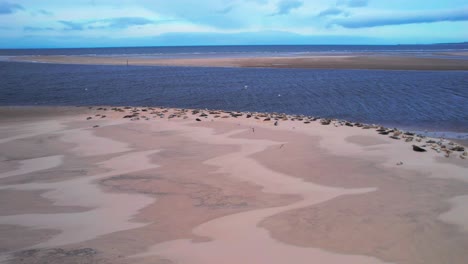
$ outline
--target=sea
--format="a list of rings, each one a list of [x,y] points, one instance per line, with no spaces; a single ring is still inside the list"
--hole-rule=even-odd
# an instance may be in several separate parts
[[[466,60],[468,56],[456,55],[468,51],[468,43],[455,44],[367,46],[359,45],[278,46],[223,46],[90,48],[70,49],[20,49],[0,50],[0,106],[88,106],[95,105],[130,106],[158,106],[184,108],[218,109],[238,111],[272,112],[298,114],[376,124],[425,133],[430,135],[468,140],[468,71],[408,71],[386,70],[296,69],[180,67],[135,66],[67,65],[38,63],[8,62],[8,56],[50,55],[79,56],[119,56],[173,58],[214,57],[238,57],[373,54],[426,57],[436,57]]]

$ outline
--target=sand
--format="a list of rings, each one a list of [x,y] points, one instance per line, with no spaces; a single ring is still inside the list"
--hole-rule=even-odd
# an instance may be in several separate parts
[[[410,55],[404,56],[390,56],[383,54],[355,54],[353,55],[325,55],[321,56],[279,57],[247,57],[231,58],[227,57],[213,58],[170,58],[172,59],[150,57],[146,58],[138,57],[125,57],[99,56],[57,56],[53,55],[35,56],[15,56],[7,58],[9,61],[46,63],[75,64],[135,66],[180,66],[203,67],[238,67],[261,68],[304,68],[327,69],[374,69],[397,70],[468,70],[468,60],[451,59],[441,58],[423,58]]]
[[[458,56],[468,56],[468,52],[466,51],[460,51],[458,52],[445,52],[435,53],[438,54],[443,55]]]
[[[378,134],[374,128],[349,127],[333,120],[330,125],[321,125],[319,121],[304,122],[297,120],[308,117],[289,117],[287,121],[264,120],[267,115],[254,113],[251,118],[215,111],[198,112],[153,108],[101,108],[0,108],[0,263],[323,263],[465,263],[468,256],[468,208],[465,203],[468,196],[468,162],[462,152],[451,152],[449,157],[430,149],[424,153],[413,152],[411,145],[425,142],[397,140]],[[106,119],[95,115],[105,113]]]

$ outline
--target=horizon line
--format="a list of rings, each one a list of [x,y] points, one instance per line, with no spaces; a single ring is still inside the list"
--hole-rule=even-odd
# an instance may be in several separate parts
[[[405,44],[244,44],[222,45],[162,45],[148,46],[144,45],[140,46],[94,46],[72,47],[37,47],[5,48],[0,47],[0,50],[17,50],[40,49],[98,49],[121,48],[167,48],[190,47],[234,47],[257,46],[414,46],[421,45],[419,46],[442,45],[453,45],[468,44],[468,41],[461,42],[435,43],[417,44],[419,43]]]

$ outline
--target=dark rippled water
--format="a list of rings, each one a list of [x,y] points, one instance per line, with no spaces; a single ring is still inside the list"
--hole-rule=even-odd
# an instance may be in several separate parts
[[[121,105],[224,109],[229,110],[281,112],[338,118],[356,121],[425,130],[468,132],[468,71],[410,71],[275,69],[205,68],[175,67],[131,67],[109,66],[66,65],[0,62],[0,105]]]

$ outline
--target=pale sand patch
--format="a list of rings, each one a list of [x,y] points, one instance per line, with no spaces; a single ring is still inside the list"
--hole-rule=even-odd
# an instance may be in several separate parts
[[[449,200],[449,202],[451,205],[451,209],[448,211],[440,215],[439,218],[441,220],[448,223],[457,225],[459,228],[465,232],[468,232],[468,195],[464,195],[466,196],[461,196],[455,197]]]
[[[57,155],[55,156],[43,157],[39,158],[24,160],[19,161],[20,165],[20,168],[9,172],[0,173],[0,178],[4,178],[19,175],[26,174],[38,171],[45,170],[56,167],[62,164],[63,159],[63,155]]]
[[[95,156],[107,154],[126,152],[131,150],[126,143],[121,142],[113,140],[103,137],[98,137],[93,134],[92,130],[86,129],[77,129],[73,130],[69,130],[64,132],[61,138],[64,142],[77,144],[73,149],[69,150],[81,156]]]

